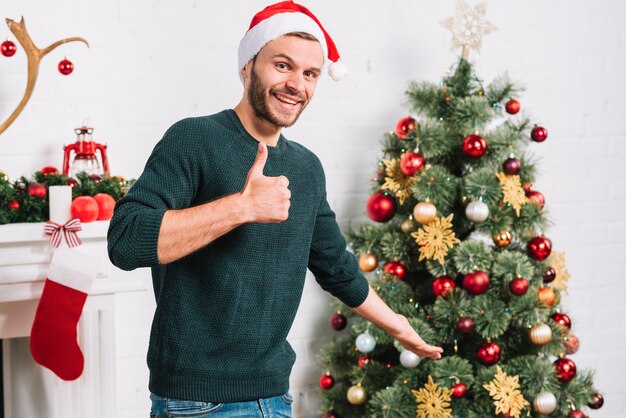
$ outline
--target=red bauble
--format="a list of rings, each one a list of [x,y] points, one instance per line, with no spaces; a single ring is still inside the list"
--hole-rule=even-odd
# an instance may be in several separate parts
[[[529,282],[524,278],[520,277],[517,277],[510,282],[509,286],[510,290],[513,294],[517,296],[521,296],[525,294],[528,290],[529,286]]]
[[[384,266],[384,271],[388,273],[392,274],[398,277],[399,280],[404,280],[404,279],[406,275],[406,268],[400,263],[396,261],[391,261]]]
[[[560,312],[555,312],[551,317],[554,321],[558,323],[564,327],[571,329],[571,320],[567,314]]]
[[[323,416],[323,418],[340,418],[339,414],[334,411],[327,411]]]
[[[47,166],[45,167],[44,167],[40,170],[41,172],[44,176],[51,175],[55,175],[59,174],[59,172],[57,168],[53,166]]]
[[[367,355],[361,355],[358,360],[358,364],[360,368],[364,369],[365,368],[369,365],[371,360],[369,356]]]
[[[66,58],[59,62],[58,67],[59,72],[64,75],[68,75],[72,73],[74,69],[74,67],[73,63]]]
[[[434,279],[432,286],[433,294],[437,297],[443,296],[452,290],[455,286],[455,282],[450,277],[446,276],[441,276]]]
[[[576,374],[576,366],[574,362],[570,359],[565,357],[561,357],[554,362],[555,370],[557,374],[558,379],[562,382],[569,382],[575,378]]]
[[[0,44],[0,51],[4,57],[12,57],[16,52],[17,48],[15,44],[15,43],[10,40],[6,40]]]
[[[400,166],[401,170],[405,175],[410,176],[414,175],[418,171],[423,169],[425,165],[425,161],[424,157],[420,154],[416,152],[407,152],[402,155],[400,162]]]
[[[520,103],[516,100],[515,99],[511,99],[505,104],[505,108],[508,114],[517,114],[519,111],[521,107]]]
[[[508,175],[518,175],[521,169],[521,163],[518,159],[511,157],[506,160],[502,165],[504,173]]]
[[[526,197],[530,200],[530,203],[540,206],[543,208],[545,204],[545,199],[544,195],[540,192],[535,190],[529,190],[525,193]]]
[[[98,217],[98,204],[96,200],[92,197],[88,196],[78,196],[72,201],[71,208],[71,214],[72,218],[78,218],[81,222],[86,223],[95,221]]]
[[[45,198],[47,194],[47,190],[45,185],[38,183],[32,183],[28,188],[28,192],[31,197],[41,198],[41,199]]]
[[[97,220],[108,220],[112,218],[113,213],[115,204],[116,204],[115,199],[111,196],[105,193],[97,193],[94,197],[98,205],[98,216]]]
[[[368,200],[366,209],[368,214],[371,219],[377,222],[387,222],[395,216],[397,208],[395,198],[386,194],[379,192],[372,195]]]
[[[572,334],[570,334],[564,344],[564,346],[566,353],[570,355],[575,354],[578,350],[580,346],[580,342],[579,338]]]
[[[470,273],[466,274],[463,280],[463,287],[468,290],[471,294],[478,295],[486,292],[490,285],[490,280],[488,276],[485,272],[476,270]]]
[[[548,133],[546,129],[540,126],[536,125],[535,126],[531,132],[531,137],[533,141],[538,142],[542,142],[546,140],[548,135]]]
[[[588,405],[590,408],[595,410],[600,409],[603,405],[604,402],[603,395],[599,393],[595,393],[592,400]]]
[[[464,153],[470,157],[474,158],[478,158],[482,157],[485,153],[487,149],[487,144],[484,138],[476,134],[473,134],[466,137],[463,142],[463,149]]]
[[[97,174],[91,174],[89,177],[90,180],[96,183],[100,183],[103,179],[102,176],[101,176]]]
[[[556,269],[555,269],[552,267],[548,267],[548,268],[545,273],[544,272],[543,279],[544,283],[549,283],[555,280],[557,274]]]
[[[585,414],[580,410],[576,409],[578,410],[571,411],[568,415],[567,418],[586,418]]]
[[[538,261],[542,261],[546,259],[550,255],[552,247],[552,243],[547,237],[543,236],[533,237],[528,243],[527,248],[530,257]]]
[[[8,205],[11,210],[15,212],[19,211],[20,207],[20,202],[16,200],[11,200]]]
[[[343,315],[341,313],[337,312],[338,313],[335,313],[331,316],[329,321],[332,328],[336,331],[340,331],[346,328],[347,324],[347,318]]]
[[[496,364],[500,360],[501,350],[499,346],[494,342],[486,342],[477,348],[476,355],[479,361],[486,366],[490,366]]]
[[[418,133],[418,125],[415,119],[410,116],[408,116],[399,120],[396,126],[396,134],[399,139],[404,140],[411,140],[415,139]]]
[[[464,334],[472,334],[474,331],[474,321],[469,317],[462,317],[457,321],[456,326],[456,330],[461,333]]]
[[[454,384],[452,388],[453,391],[452,396],[457,399],[460,398],[464,397],[467,391],[466,387],[463,383],[459,382],[459,383]]]
[[[323,375],[322,376],[319,381],[320,387],[325,390],[329,390],[330,389],[334,386],[335,382],[334,378],[328,372]]]

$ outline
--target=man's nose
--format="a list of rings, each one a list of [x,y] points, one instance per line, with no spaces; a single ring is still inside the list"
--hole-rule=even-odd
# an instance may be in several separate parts
[[[304,91],[305,82],[304,77],[303,75],[295,72],[293,73],[292,73],[288,80],[286,84],[288,88],[295,92],[299,93]]]

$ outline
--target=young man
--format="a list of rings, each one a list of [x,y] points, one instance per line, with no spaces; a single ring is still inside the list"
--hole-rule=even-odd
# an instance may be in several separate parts
[[[210,116],[186,119],[172,126],[155,148],[135,186],[118,203],[108,233],[110,258],[115,265],[126,270],[147,266],[151,267],[157,305],[151,333],[148,359],[153,416],[203,416],[210,413],[218,417],[291,417],[289,375],[296,357],[286,339],[300,301],[307,267],[313,272],[319,284],[371,322],[383,328],[408,349],[423,357],[440,358],[442,349],[425,344],[405,318],[392,312],[368,285],[341,234],[327,201],[322,164],[312,152],[281,135],[282,128],[294,124],[313,96],[326,56],[333,62],[339,59],[335,46],[312,14],[300,5],[287,1],[268,7],[256,15],[239,48],[239,68],[244,87],[243,97],[236,107]]]

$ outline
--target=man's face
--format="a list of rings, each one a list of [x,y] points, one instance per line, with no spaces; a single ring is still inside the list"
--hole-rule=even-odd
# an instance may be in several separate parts
[[[324,60],[322,48],[317,41],[308,40],[295,36],[282,36],[263,47],[255,59],[247,64],[244,68],[244,76],[248,79],[246,83],[247,97],[257,117],[278,127],[288,127],[294,124],[299,116],[313,96]]]

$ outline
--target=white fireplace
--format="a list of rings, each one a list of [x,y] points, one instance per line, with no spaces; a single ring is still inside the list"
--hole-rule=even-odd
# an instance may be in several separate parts
[[[115,293],[144,290],[147,284],[140,275],[129,274],[118,269],[109,262],[106,250],[106,234],[109,222],[98,221],[84,225],[79,235],[83,242],[80,250],[99,258],[98,273],[86,302],[79,325],[79,343],[85,358],[84,373],[75,381],[67,382],[60,379],[54,373],[34,362],[30,354],[28,338],[46,277],[52,252],[48,239],[43,237],[44,223],[29,223],[0,225],[0,336],[2,347],[4,418],[102,418],[116,416]]]

